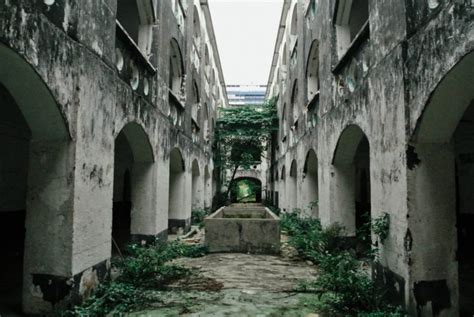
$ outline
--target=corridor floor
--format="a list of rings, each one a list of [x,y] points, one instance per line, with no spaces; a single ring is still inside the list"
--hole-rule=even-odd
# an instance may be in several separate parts
[[[172,285],[173,291],[161,293],[163,301],[154,309],[130,315],[131,316],[227,316],[307,316],[312,312],[304,305],[304,301],[312,295],[293,292],[299,281],[311,279],[316,272],[315,267],[307,263],[292,261],[284,252],[282,257],[272,256],[240,254],[211,254],[201,258],[182,258],[175,261],[175,263],[194,269],[198,272],[191,278]]]

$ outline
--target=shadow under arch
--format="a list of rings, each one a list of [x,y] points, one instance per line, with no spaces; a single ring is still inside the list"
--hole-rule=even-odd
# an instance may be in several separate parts
[[[191,199],[186,191],[186,184],[185,163],[180,149],[176,147],[170,151],[169,166],[169,195],[168,218],[168,231],[171,233],[176,233],[180,228],[186,231],[190,228],[191,209],[191,205],[185,201],[187,196],[191,202]]]
[[[312,148],[306,153],[306,158],[304,163],[302,185],[302,192],[301,194],[302,204],[301,204],[304,209],[307,216],[319,217],[319,210],[318,206],[319,198],[318,173],[318,159],[316,153]]]
[[[116,136],[114,148],[114,175],[113,198],[112,237],[112,254],[121,254],[121,250],[131,241],[136,242],[144,241],[152,243],[155,239],[157,224],[157,219],[154,212],[156,203],[154,193],[156,174],[156,168],[154,164],[154,156],[152,146],[147,134],[141,125],[135,122],[128,122]]]
[[[472,211],[474,207],[473,193],[474,175],[473,159],[474,155],[474,51],[465,56],[445,75],[431,94],[418,120],[407,151],[408,182],[408,210],[409,214],[408,225],[413,239],[412,255],[416,260],[411,266],[411,271],[413,283],[410,287],[413,291],[412,295],[417,302],[421,284],[430,285],[443,280],[443,289],[438,291],[443,297],[428,299],[438,312],[452,316],[472,316],[474,312],[474,270],[474,257],[472,250],[474,243],[474,217]],[[411,307],[412,311],[428,309],[426,303],[416,302],[417,307]]]
[[[192,176],[192,196],[191,198],[192,210],[200,209],[204,208],[203,202],[204,184],[203,176],[201,172],[198,160],[194,159],[191,166],[192,172],[191,170]]]
[[[3,170],[10,172],[1,175],[0,196],[0,240],[14,245],[14,252],[9,253],[5,245],[0,244],[5,257],[0,264],[0,285],[7,285],[8,291],[0,290],[0,314],[17,313],[38,314],[49,310],[51,301],[38,298],[35,290],[39,287],[32,282],[39,276],[52,275],[68,280],[71,276],[73,259],[72,244],[73,239],[74,167],[74,149],[66,119],[48,86],[29,63],[14,51],[0,43],[0,98],[2,104],[0,108],[0,146],[3,150],[0,154],[0,164]],[[4,299],[11,304],[4,313]],[[15,267],[12,272],[6,266]],[[11,242],[12,237],[18,238]]]
[[[332,160],[333,174],[331,188],[331,213],[329,223],[337,223],[343,226],[348,236],[355,236],[358,230],[370,221],[371,207],[370,163],[370,147],[369,140],[366,135],[358,125],[349,125],[344,129],[339,138]],[[370,243],[370,239],[366,240]]]

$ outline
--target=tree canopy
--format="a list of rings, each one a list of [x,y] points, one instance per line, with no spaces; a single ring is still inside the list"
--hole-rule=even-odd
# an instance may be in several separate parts
[[[275,99],[267,101],[263,106],[251,106],[247,105],[238,107],[223,108],[219,110],[219,116],[217,121],[216,136],[215,135],[218,150],[215,160],[216,165],[227,169],[236,168],[248,169],[252,166],[261,162],[262,156],[270,142],[272,133],[278,129],[278,120]]]

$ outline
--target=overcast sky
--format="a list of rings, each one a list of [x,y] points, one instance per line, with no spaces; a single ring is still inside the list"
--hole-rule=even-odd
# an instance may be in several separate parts
[[[282,8],[283,0],[209,0],[209,4],[225,79],[227,85],[234,84],[244,85],[267,84]]]

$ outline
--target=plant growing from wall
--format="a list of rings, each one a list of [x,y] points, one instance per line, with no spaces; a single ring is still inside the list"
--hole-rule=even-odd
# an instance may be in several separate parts
[[[220,109],[216,129],[215,137],[216,147],[214,160],[216,167],[222,170],[231,170],[232,174],[230,179],[227,184],[227,190],[226,197],[228,197],[236,174],[239,168],[244,169],[250,169],[255,165],[259,165],[266,150],[271,141],[272,133],[278,130],[278,119],[276,105],[276,99],[268,100],[262,107],[251,106],[247,106],[224,108]]]
[[[389,232],[390,224],[390,217],[388,213],[383,213],[382,215],[372,220],[372,231],[380,240],[382,244],[388,236]]]

